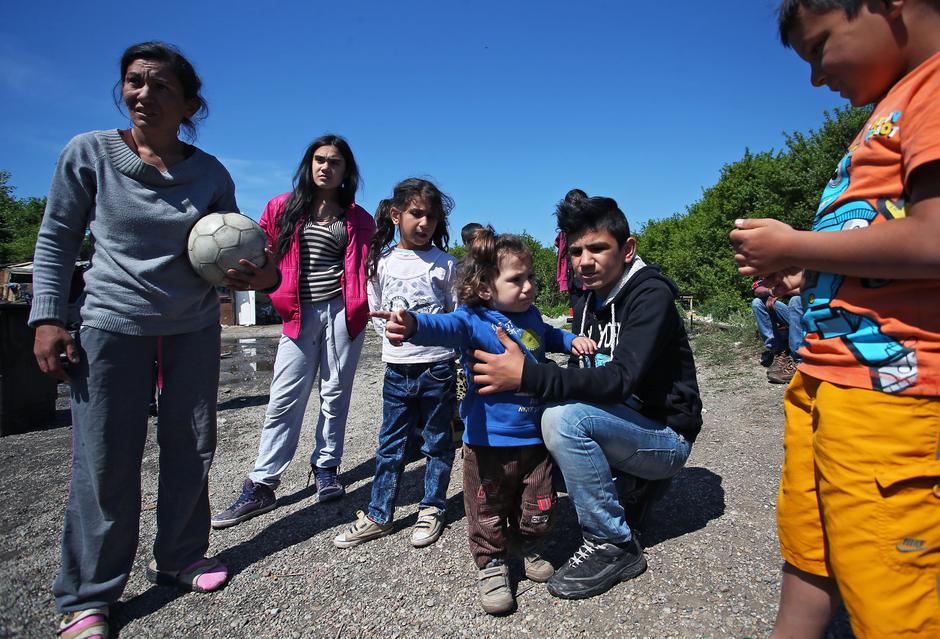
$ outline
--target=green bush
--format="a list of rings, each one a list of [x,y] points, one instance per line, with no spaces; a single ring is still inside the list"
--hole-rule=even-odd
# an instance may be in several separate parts
[[[685,213],[646,223],[637,235],[639,253],[648,262],[659,265],[665,274],[675,281],[683,293],[694,295],[698,306],[723,321],[735,312],[745,310],[751,297],[750,280],[738,275],[728,235],[736,218],[773,217],[801,229],[810,228],[821,192],[848,146],[870,115],[870,110],[847,108],[824,113],[823,126],[806,134],[796,132],[786,135],[786,147],[784,151],[755,153],[745,150],[743,158],[723,167],[718,182],[704,191],[701,199],[689,206]]]
[[[559,290],[556,277],[557,252],[555,248],[542,246],[539,241],[524,230],[519,236],[526,244],[532,253],[538,291],[535,304],[542,314],[551,317],[555,317],[568,314],[568,294]],[[466,256],[468,250],[462,244],[449,249],[449,253],[459,260]]]

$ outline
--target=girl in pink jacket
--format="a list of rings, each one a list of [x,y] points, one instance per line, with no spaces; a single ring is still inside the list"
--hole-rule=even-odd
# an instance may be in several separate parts
[[[337,476],[342,454],[351,389],[363,343],[368,314],[366,259],[375,228],[374,219],[353,201],[359,182],[358,166],[345,139],[327,134],[311,142],[295,174],[293,191],[277,196],[267,204],[260,221],[277,256],[280,280],[269,293],[273,306],[283,320],[283,332],[276,356],[270,395],[254,470],[245,479],[242,493],[232,505],[212,518],[213,528],[226,528],[275,508],[275,490],[297,448],[303,417],[313,384],[319,371],[320,410],[316,428],[316,444],[310,460],[320,502],[340,498],[346,493]]]

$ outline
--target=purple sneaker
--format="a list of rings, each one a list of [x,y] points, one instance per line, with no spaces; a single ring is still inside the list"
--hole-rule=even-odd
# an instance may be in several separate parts
[[[218,529],[230,527],[238,524],[250,518],[271,511],[276,505],[276,499],[273,489],[263,484],[253,482],[246,478],[243,484],[243,489],[241,494],[232,505],[225,510],[213,516],[211,520],[211,528]]]
[[[339,499],[345,495],[345,487],[337,480],[338,467],[323,468],[316,465],[312,470],[315,478],[315,484],[319,502],[326,502]]]

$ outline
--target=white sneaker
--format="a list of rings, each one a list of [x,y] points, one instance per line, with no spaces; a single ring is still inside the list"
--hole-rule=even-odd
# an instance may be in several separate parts
[[[428,546],[436,542],[442,534],[443,528],[443,514],[437,508],[431,507],[419,509],[418,517],[412,531],[411,540],[412,545],[417,548]]]
[[[489,615],[501,615],[512,611],[516,604],[508,578],[508,568],[501,560],[493,560],[485,568],[478,570],[478,588],[481,606]]]
[[[524,553],[524,569],[526,577],[531,581],[539,583],[547,582],[554,574],[555,570],[552,564],[542,556],[540,551],[535,548],[529,548]]]
[[[387,535],[393,531],[393,523],[379,524],[371,520],[362,510],[357,511],[357,519],[346,530],[335,537],[333,542],[336,547],[342,549],[349,548],[374,539]]]

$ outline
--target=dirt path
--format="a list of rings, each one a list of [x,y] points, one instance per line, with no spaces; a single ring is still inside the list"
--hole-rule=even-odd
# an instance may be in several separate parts
[[[467,548],[458,456],[449,490],[449,526],[441,541],[428,549],[414,550],[407,540],[421,494],[423,462],[412,463],[405,473],[394,535],[345,551],[335,550],[330,539],[368,505],[380,415],[383,370],[377,341],[370,332],[356,377],[341,478],[349,494],[338,503],[319,505],[306,483],[312,432],[306,429],[295,462],[283,477],[277,509],[234,528],[212,533],[210,553],[218,553],[234,572],[227,588],[213,595],[181,594],[167,588],[150,587],[143,574],[154,535],[157,451],[151,431],[143,467],[141,541],[133,574],[113,619],[121,637],[447,637],[504,635],[543,637],[765,637],[773,623],[779,586],[779,557],[775,538],[774,506],[782,448],[782,387],[769,385],[751,353],[731,354],[731,364],[710,365],[699,359],[699,378],[706,410],[705,425],[686,468],[676,477],[670,494],[654,508],[644,540],[650,568],[646,574],[597,598],[576,602],[553,599],[542,585],[526,581],[514,565],[519,611],[506,618],[489,617],[478,608],[473,567]],[[58,566],[58,543],[69,475],[70,427],[59,428],[0,439],[0,598],[0,636],[51,636],[56,617],[49,588]],[[254,459],[267,395],[278,327],[226,329],[220,398],[219,445],[209,484],[213,509],[225,508],[234,498]],[[558,524],[547,554],[559,566],[581,542],[568,497],[561,498]],[[832,637],[847,636],[844,620],[833,627]],[[316,394],[308,405],[308,417],[316,414]]]

